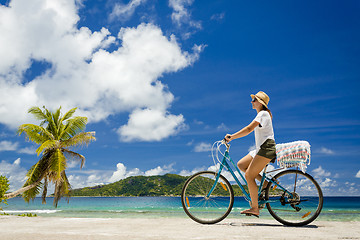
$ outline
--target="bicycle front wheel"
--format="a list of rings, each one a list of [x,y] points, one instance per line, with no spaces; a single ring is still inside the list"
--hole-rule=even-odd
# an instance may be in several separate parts
[[[270,214],[278,221],[286,225],[295,226],[302,226],[310,223],[316,219],[320,213],[323,205],[323,195],[320,187],[313,177],[306,173],[296,170],[287,170],[277,174],[274,178],[279,185],[269,183],[266,190],[265,197],[267,201],[267,208]]]
[[[217,182],[216,181],[217,173],[209,171],[204,171],[195,174],[186,181],[182,190],[181,199],[183,208],[186,214],[195,221],[204,224],[213,224],[221,221],[230,213],[234,202],[234,195],[233,190],[228,180],[221,175],[220,176]],[[209,194],[212,189],[214,190]]]

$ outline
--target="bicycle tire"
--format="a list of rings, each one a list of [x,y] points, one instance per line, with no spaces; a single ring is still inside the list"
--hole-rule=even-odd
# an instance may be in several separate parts
[[[275,175],[273,179],[279,183],[283,187],[287,189],[292,195],[292,197],[282,189],[270,190],[276,185],[269,181],[265,194],[266,205],[269,212],[276,220],[285,225],[292,226],[304,226],[314,221],[319,215],[322,209],[323,203],[323,196],[321,188],[314,178],[310,175],[297,170],[285,170]]]
[[[220,174],[218,182],[211,195],[207,197],[208,193],[214,184],[217,173],[210,171],[202,171],[191,176],[185,183],[182,190],[181,197],[182,205],[185,212],[190,218],[199,223],[204,224],[214,224],[219,222],[228,216],[232,209],[234,201],[234,195],[232,187],[228,180]]]

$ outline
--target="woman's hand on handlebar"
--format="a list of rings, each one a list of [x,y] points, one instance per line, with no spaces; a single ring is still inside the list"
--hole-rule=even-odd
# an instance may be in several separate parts
[[[226,134],[226,137],[225,135],[224,139],[226,142],[230,142],[232,139],[233,141],[232,136],[231,134]]]

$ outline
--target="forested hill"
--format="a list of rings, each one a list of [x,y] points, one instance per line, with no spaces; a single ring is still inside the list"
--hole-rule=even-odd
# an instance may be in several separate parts
[[[124,179],[117,182],[105,185],[101,185],[92,187],[87,187],[79,189],[75,189],[70,192],[70,196],[180,196],[182,188],[185,182],[188,177],[184,177],[179,175],[173,174],[167,174],[162,176],[135,176]]]

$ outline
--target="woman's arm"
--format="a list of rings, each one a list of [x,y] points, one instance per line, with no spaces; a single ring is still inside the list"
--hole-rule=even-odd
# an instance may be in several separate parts
[[[252,121],[250,124],[239,131],[233,134],[227,134],[225,137],[225,138],[229,143],[232,140],[246,136],[252,132],[259,124],[260,123],[256,121]]]

